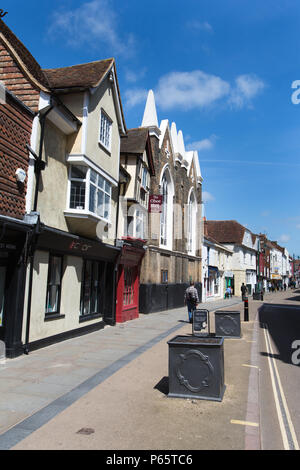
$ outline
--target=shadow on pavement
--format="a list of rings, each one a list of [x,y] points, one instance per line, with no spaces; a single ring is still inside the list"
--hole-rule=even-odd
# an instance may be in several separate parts
[[[292,361],[293,350],[292,345],[295,340],[300,340],[300,310],[299,305],[269,304],[263,304],[259,310],[259,320],[261,328],[267,328],[270,336],[276,347],[276,351],[273,355],[266,352],[261,352],[261,356],[267,356],[274,357],[286,363],[294,365]]]
[[[286,298],[284,299],[287,300],[288,300],[300,302],[300,295],[298,296]]]
[[[154,389],[156,389],[165,395],[168,395],[169,391],[169,377],[165,376],[155,385]]]

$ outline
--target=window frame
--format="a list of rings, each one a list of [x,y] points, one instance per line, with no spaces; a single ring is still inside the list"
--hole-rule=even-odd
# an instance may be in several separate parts
[[[113,185],[105,176],[95,169],[87,165],[83,165],[80,163],[70,163],[69,167],[68,180],[69,178],[67,201],[67,212],[71,211],[75,214],[87,214],[102,220],[106,223],[111,223],[112,205],[112,189]],[[80,181],[85,183],[85,198],[84,205],[83,209],[71,208],[71,200],[72,182]],[[96,208],[96,212],[90,211],[90,200],[91,186],[94,186],[96,189],[96,196],[98,191],[102,191],[103,195],[103,215],[99,215]],[[86,168],[86,175],[85,179],[81,179],[72,177],[72,168],[75,167],[81,167],[81,166]],[[91,180],[91,172],[96,173],[98,182],[101,177],[104,181],[103,188]],[[104,217],[105,213],[105,196],[109,196],[108,214],[108,218]],[[109,185],[109,192],[106,191],[106,186]],[[97,208],[97,203],[94,204]]]
[[[104,310],[105,290],[106,264],[106,262],[100,260],[90,259],[83,259],[82,273],[81,290],[80,301],[79,316],[79,320],[83,321],[95,318],[104,317],[103,308]],[[86,275],[86,267],[87,263],[91,263],[91,276],[89,284],[90,293],[89,302],[89,312],[84,314],[84,294],[86,282],[85,283]],[[94,270],[94,264],[97,264],[98,276],[97,308],[97,312],[91,312],[91,304],[93,296]],[[101,265],[103,265],[103,273],[101,273]]]
[[[64,255],[53,252],[49,253],[48,265],[47,288],[46,293],[45,314],[45,318],[47,318],[55,316],[61,316],[60,308],[61,306],[61,299],[62,287],[63,275],[64,259]],[[57,305],[56,311],[48,311],[48,306],[47,308],[50,291],[49,287],[53,285],[50,282],[52,275],[52,271],[53,267],[50,260],[54,258],[59,258],[60,260],[60,266],[59,279],[60,281],[58,290]]]
[[[110,153],[111,153],[112,139],[112,129],[113,121],[110,117],[104,110],[105,109],[101,108],[100,116],[99,131],[98,141],[101,146]],[[106,128],[106,123],[109,123],[109,141],[108,146],[105,141],[107,129]],[[105,121],[104,131],[104,136],[103,140],[101,140],[102,132],[102,119],[106,120]]]

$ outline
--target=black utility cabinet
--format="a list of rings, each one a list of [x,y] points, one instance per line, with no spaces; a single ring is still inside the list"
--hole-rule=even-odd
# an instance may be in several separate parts
[[[241,326],[240,311],[222,311],[220,310],[215,312],[215,332],[216,336],[221,336],[231,338],[241,338]]]
[[[197,336],[182,336],[178,335],[168,342],[169,348],[169,397],[203,399],[217,401],[222,401],[223,395],[225,390],[224,379],[224,340],[222,337],[210,336],[203,337]]]

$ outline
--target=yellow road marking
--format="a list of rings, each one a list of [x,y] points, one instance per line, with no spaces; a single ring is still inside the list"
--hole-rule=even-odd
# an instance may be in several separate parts
[[[268,330],[266,325],[264,325],[264,332],[265,340],[268,356],[268,360],[274,396],[278,418],[284,447],[285,450],[289,450],[291,449],[288,438],[286,429],[284,424],[283,415],[280,406],[279,399],[281,398],[288,426],[295,450],[299,450],[299,446],[293,424],[291,419],[286,400],[283,390],[275,359],[270,339]],[[280,398],[276,387],[275,380],[275,376],[276,376],[280,394]],[[275,373],[274,375],[273,369],[274,368]]]
[[[259,424],[254,422],[245,421],[237,420],[231,420],[231,424],[237,424],[246,426],[259,427]]]
[[[255,368],[259,369],[259,367],[254,365],[244,364],[241,365],[245,367]]]

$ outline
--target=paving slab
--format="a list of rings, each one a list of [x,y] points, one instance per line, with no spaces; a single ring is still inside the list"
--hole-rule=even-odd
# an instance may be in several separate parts
[[[33,423],[44,423],[57,418],[55,412],[61,414],[64,409],[83,399],[96,388],[111,385],[111,393],[119,393],[119,400],[123,400],[122,395],[134,400],[125,386],[129,382],[122,376],[129,366],[133,367],[131,375],[136,374],[138,382],[143,374],[148,376],[141,379],[144,384],[155,382],[151,390],[159,394],[159,401],[166,398],[165,394],[155,386],[165,382],[168,371],[161,369],[167,362],[166,339],[180,332],[191,332],[191,325],[187,323],[187,314],[186,307],[149,315],[142,315],[137,319],[82,336],[38,350],[0,365],[0,384],[6,380],[17,380],[16,387],[19,383],[18,396],[10,396],[9,390],[4,393],[4,401],[9,399],[12,406],[23,396],[23,409],[18,411],[13,419],[9,412],[0,429],[0,449],[9,448],[18,443],[21,438],[38,430]],[[234,305],[241,309],[243,305],[240,298],[235,298],[202,304],[200,308],[206,308],[212,312],[220,308],[230,308]],[[28,393],[35,394],[42,401],[28,405],[27,401]],[[149,397],[149,404],[140,403],[141,410],[148,406],[156,410],[158,404],[150,402],[153,398]],[[236,356],[239,361],[239,345],[231,342],[230,348]],[[229,385],[229,379],[226,400],[234,393],[234,385]],[[251,343],[245,343],[245,362],[250,352]],[[247,373],[244,367],[240,372],[247,382]],[[139,362],[142,358],[150,363],[151,367]],[[154,366],[157,375],[150,378]],[[249,322],[247,326],[248,333],[252,334]],[[108,394],[104,401],[100,398],[101,404],[109,399]],[[149,421],[149,429],[155,425]],[[118,386],[118,380],[122,382],[122,387]],[[161,351],[157,356],[156,348]],[[112,376],[117,382],[111,382]],[[182,403],[183,408],[189,405]],[[172,409],[174,405],[166,405]],[[1,409],[2,417],[5,411]],[[145,391],[140,391],[142,396]]]

